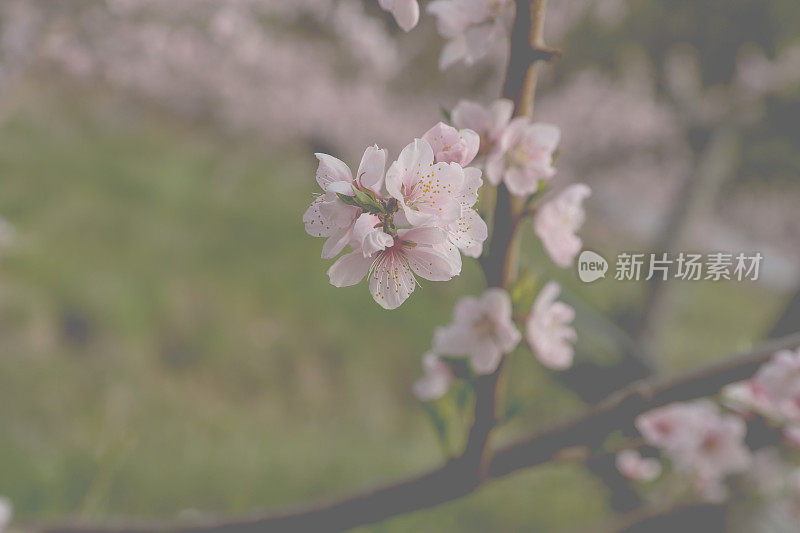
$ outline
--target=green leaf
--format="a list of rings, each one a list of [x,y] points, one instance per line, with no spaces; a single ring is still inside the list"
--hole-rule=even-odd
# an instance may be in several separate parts
[[[448,124],[452,124],[451,112],[446,108],[445,107],[440,105],[440,111],[443,116]]]
[[[356,197],[352,196],[349,196],[341,193],[337,193],[337,195],[341,201],[348,205],[359,207],[359,203]]]

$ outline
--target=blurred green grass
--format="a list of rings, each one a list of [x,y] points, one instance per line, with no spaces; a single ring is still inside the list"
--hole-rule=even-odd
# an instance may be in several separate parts
[[[365,286],[337,290],[329,285],[319,253],[323,243],[304,234],[301,218],[315,188],[311,149],[279,150],[189,126],[102,91],[32,87],[8,109],[0,134],[0,212],[17,228],[17,239],[0,266],[0,493],[10,496],[21,519],[85,516],[173,516],[187,509],[232,514],[339,493],[371,482],[408,474],[442,460],[436,437],[410,391],[435,326],[446,323],[458,295],[479,293],[483,283],[475,261],[467,261],[463,275],[448,284],[427,283],[399,311],[385,312],[373,303]],[[363,529],[371,531],[553,531],[594,521],[603,515],[603,489],[578,467],[553,466],[513,476],[461,501]],[[777,306],[775,295],[716,284],[697,297],[706,303],[677,318],[679,332],[666,343],[690,365],[756,336]],[[515,434],[578,406],[573,395],[559,390],[523,348],[512,362],[511,390],[531,406],[504,434]],[[637,287],[619,288],[613,281],[580,288],[573,275],[546,268],[602,311],[612,313],[636,297]],[[526,255],[535,260],[543,258],[538,244],[527,244]],[[716,321],[709,308],[725,310]]]

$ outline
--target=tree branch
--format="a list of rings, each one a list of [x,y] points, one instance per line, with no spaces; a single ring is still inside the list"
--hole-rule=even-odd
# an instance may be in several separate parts
[[[671,379],[640,381],[577,415],[543,429],[514,444],[499,448],[489,464],[488,475],[492,478],[502,477],[519,470],[555,460],[586,459],[590,450],[598,448],[609,434],[631,423],[636,416],[651,409],[676,401],[685,401],[716,394],[725,385],[748,378],[778,350],[800,346],[800,332],[766,343],[756,349]],[[140,533],[152,531],[179,533],[219,532],[246,533],[258,531],[283,532],[308,531],[339,531],[383,520],[400,514],[432,507],[470,494],[487,481],[476,478],[469,469],[464,468],[460,456],[438,468],[408,479],[368,489],[349,496],[283,512],[230,521],[208,521],[191,525],[160,524],[88,526],[84,524],[46,526],[38,530],[49,533]]]

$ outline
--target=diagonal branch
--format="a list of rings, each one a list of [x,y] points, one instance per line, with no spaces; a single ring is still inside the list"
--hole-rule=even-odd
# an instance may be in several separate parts
[[[651,409],[676,401],[686,401],[715,394],[725,385],[748,378],[778,350],[800,346],[800,332],[764,344],[752,351],[736,355],[721,362],[669,379],[640,381],[577,415],[539,431],[515,444],[499,448],[489,464],[489,478],[499,478],[520,470],[558,459],[586,458],[590,449],[598,447],[608,435],[624,425],[629,425],[636,416]],[[368,489],[340,499],[327,501],[287,511],[231,521],[208,521],[191,525],[161,524],[88,526],[84,524],[45,526],[38,530],[49,533],[140,533],[151,531],[178,533],[223,532],[246,533],[259,531],[282,532],[311,531],[340,531],[376,522],[401,514],[431,507],[466,496],[489,480],[476,479],[457,457],[440,467],[411,478]]]

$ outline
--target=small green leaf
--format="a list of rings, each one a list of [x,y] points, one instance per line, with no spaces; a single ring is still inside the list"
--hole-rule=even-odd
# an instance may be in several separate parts
[[[337,193],[337,195],[341,201],[348,205],[359,207],[359,203],[356,197],[352,196],[349,196],[341,193]]]

